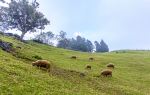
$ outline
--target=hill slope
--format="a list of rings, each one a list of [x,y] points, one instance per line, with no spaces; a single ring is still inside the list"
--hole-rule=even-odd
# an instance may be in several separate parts
[[[102,53],[104,54],[98,53],[93,54],[61,49],[42,44],[36,43],[30,41],[26,43],[21,42],[10,37],[0,35],[0,39],[7,42],[13,43],[13,48],[14,46],[15,52],[13,53],[9,53],[4,51],[0,48],[0,94],[5,95],[11,94],[14,95],[149,95],[150,91],[150,51],[130,51],[120,52]],[[41,58],[52,62],[53,67],[50,73],[32,66],[30,62],[37,60],[37,56]],[[106,64],[110,63],[110,62],[115,64],[116,68],[113,71],[113,77],[109,78],[105,77],[97,77],[102,69],[106,68]],[[85,70],[85,66],[89,63],[92,67],[92,70],[89,71]],[[70,59],[73,54],[78,57],[76,60]],[[86,77],[81,77],[79,74],[83,72],[86,73]],[[89,61],[88,58],[91,57],[96,59],[93,61]],[[21,47],[21,49],[16,47]]]

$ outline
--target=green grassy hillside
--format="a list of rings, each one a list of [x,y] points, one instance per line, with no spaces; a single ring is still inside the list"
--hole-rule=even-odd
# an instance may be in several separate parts
[[[0,48],[0,95],[150,95],[150,51],[122,51],[106,53],[86,53],[68,50],[57,48],[50,46],[29,41],[26,43],[21,42],[13,38],[0,35],[0,39],[7,42],[13,43],[14,52],[10,53],[4,51]],[[41,70],[31,65],[31,62],[37,60],[37,56],[40,58],[50,61],[52,64],[51,72],[46,72],[45,70]],[[116,66],[113,72],[113,77],[95,77],[100,75],[100,71],[106,68],[107,63],[112,63]],[[92,70],[85,70],[85,66],[89,63],[92,67]],[[77,56],[77,60],[69,58],[74,55]],[[81,77],[79,73],[85,73],[86,75],[85,77]],[[96,59],[93,61],[89,61],[88,58],[91,57]],[[21,49],[16,47],[21,47]]]

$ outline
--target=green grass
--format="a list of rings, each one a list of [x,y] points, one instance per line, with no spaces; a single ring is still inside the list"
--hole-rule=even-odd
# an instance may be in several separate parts
[[[132,51],[127,50],[122,52],[122,51],[106,53],[92,53],[94,54],[68,50],[57,48],[50,46],[29,41],[26,43],[21,42],[12,38],[0,35],[0,39],[4,41],[13,43],[15,51],[16,52],[12,54],[4,51],[0,49],[0,95],[150,95],[150,51]],[[53,67],[50,73],[32,66],[30,62],[37,60],[36,58],[41,58],[52,62]],[[100,75],[100,71],[106,68],[107,63],[114,63],[116,67],[113,71],[113,77],[95,77]],[[85,66],[89,63],[92,67],[92,70],[89,71],[85,70]],[[69,58],[73,55],[79,57],[75,60]],[[81,72],[85,72],[86,76],[81,78],[80,74]],[[91,57],[95,58],[95,60],[91,62],[87,59]],[[16,48],[19,45],[21,49]]]

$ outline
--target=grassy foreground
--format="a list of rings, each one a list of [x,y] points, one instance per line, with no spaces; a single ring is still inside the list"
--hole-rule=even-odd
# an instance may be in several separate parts
[[[95,54],[79,52],[68,50],[57,48],[42,44],[31,42],[23,43],[10,37],[0,35],[0,39],[4,41],[13,43],[13,46],[15,50],[15,53],[8,53],[0,49],[0,95],[150,95],[150,51],[123,51],[106,53],[100,54],[102,53],[93,53]],[[52,62],[52,69],[50,73],[46,72],[45,70],[41,70],[31,65],[31,62],[37,60],[36,56],[37,56]],[[116,67],[113,71],[113,75],[111,78],[105,77],[95,77],[100,75],[100,71],[106,68],[107,63],[114,63]],[[85,70],[85,66],[89,63],[92,67],[92,70]],[[73,54],[78,57],[76,60],[70,59]],[[94,62],[88,60],[89,56],[95,58]],[[81,77],[79,74],[83,72],[87,75],[85,77]],[[21,49],[17,48],[20,45]]]

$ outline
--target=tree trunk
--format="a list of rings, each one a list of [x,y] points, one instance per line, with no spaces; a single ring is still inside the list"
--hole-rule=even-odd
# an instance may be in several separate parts
[[[26,33],[27,32],[22,32],[21,36],[20,37],[21,40],[23,40],[24,36]]]

